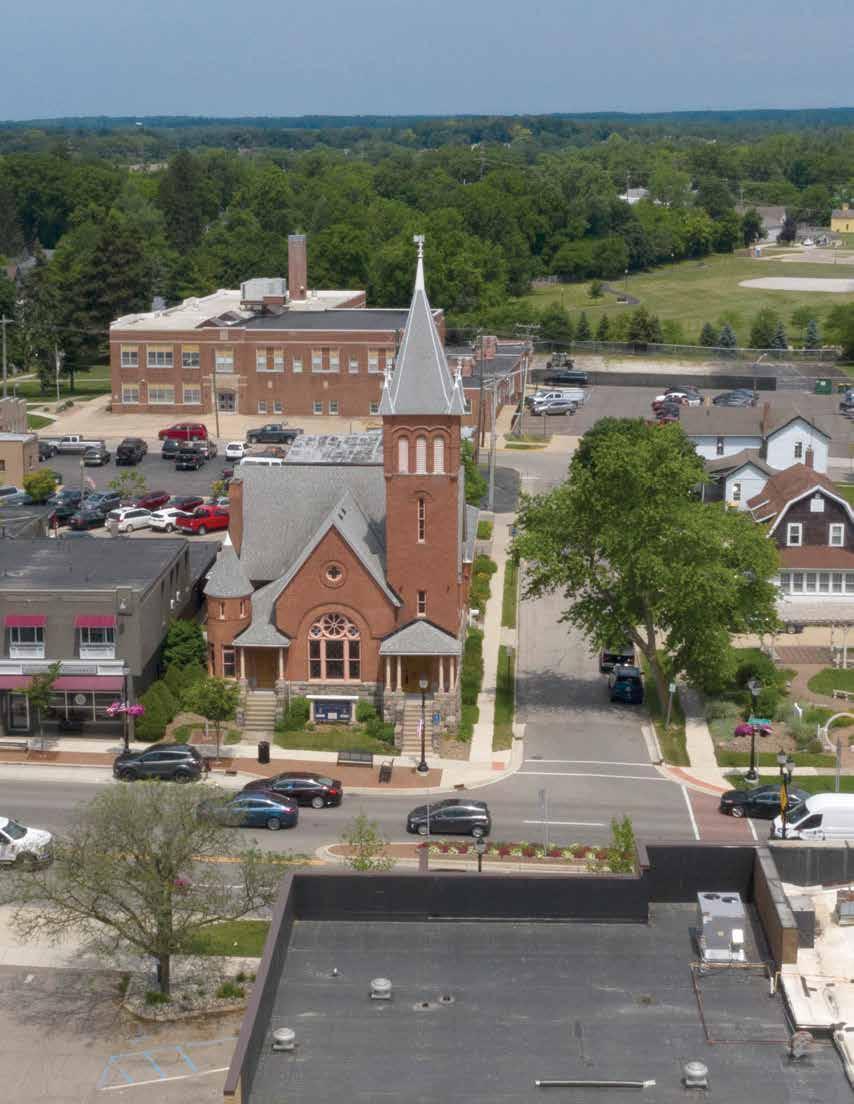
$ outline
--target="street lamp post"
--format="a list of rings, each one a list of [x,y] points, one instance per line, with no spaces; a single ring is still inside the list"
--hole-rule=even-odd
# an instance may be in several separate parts
[[[786,839],[787,817],[787,811],[789,803],[788,788],[791,781],[794,761],[786,752],[781,750],[777,755],[777,761],[779,766],[781,781],[780,805],[781,809],[782,839]]]
[[[421,757],[417,769],[418,773],[427,773],[429,769],[426,760],[426,711],[425,707],[426,697],[426,691],[428,687],[428,679],[423,677],[419,679],[419,686],[421,693]]]
[[[477,854],[478,873],[482,873],[482,860],[488,846],[485,837],[478,837],[474,843],[474,847]]]
[[[754,782],[758,780],[758,773],[756,769],[755,748],[756,731],[757,725],[751,725],[751,734],[750,765],[746,776],[747,780]],[[756,705],[761,689],[761,683],[757,678],[753,677],[748,681],[747,686],[751,694],[753,703],[753,716],[756,717]]]

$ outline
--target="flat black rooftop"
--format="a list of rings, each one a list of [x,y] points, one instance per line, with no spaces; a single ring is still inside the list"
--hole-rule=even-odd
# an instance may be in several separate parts
[[[122,586],[146,588],[158,579],[188,543],[185,538],[167,539],[131,539],[122,537],[102,538],[82,536],[69,539],[0,540],[0,592],[54,589],[59,590],[75,589],[88,590]]]
[[[375,309],[354,308],[350,309],[310,310],[287,311],[279,315],[260,315],[246,321],[241,327],[250,330],[268,330],[291,331],[305,330],[324,331],[328,330],[357,332],[364,331],[395,331],[404,329],[408,314],[407,309]]]
[[[850,1104],[851,1094],[834,1047],[822,1041],[811,1058],[794,1066],[785,1055],[789,1033],[780,997],[769,998],[767,977],[757,971],[717,970],[699,979],[706,1021],[717,1045],[707,1043],[690,974],[696,905],[652,905],[649,925],[618,923],[296,921],[246,1104],[317,1104],[343,1100],[375,1104],[463,1101],[467,1104],[505,1104],[548,1100],[606,1104],[619,1100],[666,1104],[696,1099],[681,1086],[682,1063],[697,1058],[708,1066],[710,1091],[695,1098],[742,1104]],[[656,1087],[640,1091],[600,1089],[543,1091],[533,1081],[546,1078],[656,1080]],[[284,1025],[296,1031],[298,1047],[292,1054],[272,1052],[269,1032]],[[369,983],[374,976],[391,978],[394,996],[390,1002],[369,1000]],[[751,945],[748,956],[756,962],[757,948]]]

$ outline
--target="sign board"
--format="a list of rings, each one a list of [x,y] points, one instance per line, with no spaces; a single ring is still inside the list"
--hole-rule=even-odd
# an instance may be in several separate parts
[[[438,726],[441,722],[441,713],[437,711],[432,714],[432,722],[434,726]]]
[[[770,727],[772,723],[770,719],[754,717],[755,716],[749,716],[747,723],[750,725],[756,727]]]

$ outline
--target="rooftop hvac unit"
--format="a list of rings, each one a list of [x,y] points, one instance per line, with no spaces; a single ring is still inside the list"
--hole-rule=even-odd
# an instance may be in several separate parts
[[[698,896],[698,944],[703,961],[729,963],[746,961],[744,945],[745,940],[746,914],[738,893],[718,892],[700,892]]]
[[[851,889],[837,890],[836,905],[836,915],[837,923],[841,926],[849,926],[854,924],[854,893]]]

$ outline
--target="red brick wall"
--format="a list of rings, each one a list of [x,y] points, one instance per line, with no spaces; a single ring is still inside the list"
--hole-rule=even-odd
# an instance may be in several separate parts
[[[241,599],[206,599],[207,620],[206,624],[208,644],[214,646],[212,657],[209,650],[209,662],[211,673],[223,678],[222,647],[230,645],[236,636],[248,626],[251,620],[251,603],[248,597],[244,600],[244,614],[241,618]],[[239,675],[239,656],[235,656],[235,673]]]

